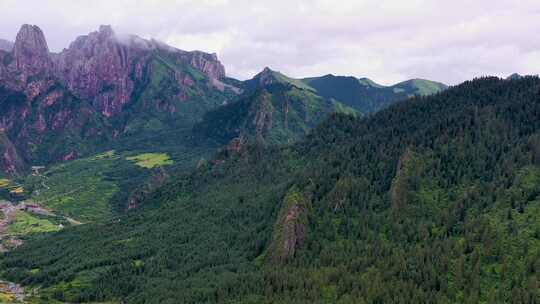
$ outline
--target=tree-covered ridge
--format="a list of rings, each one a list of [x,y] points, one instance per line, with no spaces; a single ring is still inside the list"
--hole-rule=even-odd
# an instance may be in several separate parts
[[[385,86],[378,84],[367,78],[358,78],[350,76],[337,76],[330,74],[318,77],[312,77],[297,79],[287,76],[277,71],[272,70],[267,67],[261,72],[243,83],[245,90],[249,92],[253,92],[259,88],[271,84],[281,84],[290,86],[307,91],[327,99],[334,99],[345,105],[365,114],[373,113],[385,108],[392,104],[406,99],[416,95],[425,96],[440,92],[448,88],[445,84],[429,80],[421,79],[411,79],[389,86]]]
[[[412,79],[390,86],[383,86],[378,84],[367,78],[358,79],[350,76],[335,76],[330,74],[325,76],[301,79],[302,81],[310,86],[320,95],[327,98],[333,98],[361,112],[366,114],[375,112],[385,108],[396,102],[418,95],[424,96],[434,94],[444,90],[448,87],[442,83],[421,79]]]
[[[132,303],[444,303],[538,303],[540,255],[540,187],[540,78],[526,77],[516,80],[486,78],[470,81],[430,97],[417,97],[364,119],[334,114],[301,142],[291,147],[246,146],[234,153],[220,156],[212,164],[202,163],[195,172],[174,177],[170,183],[147,195],[145,208],[110,221],[80,226],[44,236],[38,236],[18,249],[3,256],[1,266],[3,276],[11,280],[42,287],[43,302],[50,298],[72,302],[114,300]]]
[[[319,124],[332,113],[337,112],[349,113],[355,115],[356,111],[336,101],[320,97],[310,90],[298,87],[289,83],[274,82],[262,85],[258,88],[250,91],[237,101],[207,112],[200,123],[194,126],[194,133],[200,138],[208,138],[224,144],[236,138],[240,138],[244,142],[254,140],[271,144],[278,144],[291,143],[304,137],[308,132]]]

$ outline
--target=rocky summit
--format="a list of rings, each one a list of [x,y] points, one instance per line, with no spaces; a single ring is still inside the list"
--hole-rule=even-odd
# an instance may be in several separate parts
[[[97,31],[79,37],[60,53],[50,53],[44,33],[38,26],[25,24],[21,28],[12,47],[6,41],[0,51],[0,127],[11,144],[0,144],[2,170],[12,174],[33,163],[72,159],[94,149],[92,142],[105,142],[134,128],[132,122],[145,120],[140,115],[165,113],[158,120],[179,121],[173,118],[186,103],[197,103],[193,108],[200,108],[201,114],[206,107],[213,107],[227,100],[226,94],[235,94],[239,89],[224,84],[225,70],[216,55],[198,51],[190,52],[180,50],[155,40],[146,40],[133,35],[117,35],[111,26],[103,25]],[[181,121],[194,119],[195,117],[182,117]]]
[[[38,26],[25,24],[21,28],[17,35],[13,48],[13,54],[16,71],[20,73],[21,80],[25,83],[29,76],[33,76],[42,73],[51,73],[53,66],[46,40],[42,31]]]

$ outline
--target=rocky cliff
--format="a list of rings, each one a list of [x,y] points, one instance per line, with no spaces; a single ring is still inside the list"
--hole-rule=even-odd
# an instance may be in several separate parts
[[[77,157],[92,149],[90,142],[111,140],[125,132],[127,128],[152,119],[171,121],[187,120],[186,125],[207,109],[223,103],[233,91],[216,86],[225,76],[224,68],[215,55],[198,51],[190,52],[180,50],[154,40],[146,40],[133,35],[117,35],[110,26],[100,26],[99,30],[79,37],[59,54],[50,53],[43,31],[35,25],[23,25],[18,33],[12,48],[8,45],[0,51],[0,126],[12,143],[13,151],[25,162],[32,163],[36,161],[45,162]],[[2,165],[3,171],[12,173],[22,167],[4,155]],[[193,112],[189,107],[198,108],[191,116],[180,113],[184,111]]]
[[[71,45],[56,57],[56,74],[68,88],[83,98],[91,100],[96,109],[106,117],[110,117],[121,112],[124,105],[130,102],[137,82],[143,79],[145,71],[155,51],[160,50],[168,53],[184,64],[189,64],[211,79],[219,79],[225,77],[224,67],[218,60],[216,55],[199,52],[187,52],[176,49],[154,40],[149,41],[135,36],[117,36],[110,26],[100,26],[99,31],[93,32],[87,35],[78,37]],[[190,81],[182,77],[183,85],[189,85]]]
[[[283,204],[278,219],[274,226],[274,232],[267,257],[274,262],[282,263],[287,262],[294,258],[297,252],[303,245],[306,237],[308,220],[307,216],[310,206],[309,200],[295,186],[288,191],[283,200]]]
[[[20,73],[20,77],[21,81],[26,82],[30,76],[35,76],[41,74],[49,74],[52,70],[52,62],[49,54],[49,50],[43,33],[40,28],[34,25],[24,24],[18,33],[12,50],[16,72]]]

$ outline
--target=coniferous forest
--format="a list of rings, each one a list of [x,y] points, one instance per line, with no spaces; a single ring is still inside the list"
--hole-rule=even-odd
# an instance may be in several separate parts
[[[263,141],[247,140],[234,149],[223,149],[209,161],[201,161],[194,170],[176,170],[167,181],[141,194],[140,206],[123,214],[51,233],[31,235],[18,249],[7,252],[0,260],[2,278],[27,286],[40,286],[35,302],[209,303],[540,303],[540,78],[524,77],[506,80],[493,77],[485,77],[466,82],[431,96],[417,96],[369,115],[332,114],[300,140],[291,144],[271,145]]]

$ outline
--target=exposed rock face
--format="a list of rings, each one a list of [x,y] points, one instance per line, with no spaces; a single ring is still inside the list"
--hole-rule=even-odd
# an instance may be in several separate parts
[[[242,137],[238,137],[233,139],[226,145],[225,150],[230,154],[236,154],[241,152],[244,145],[244,140]]]
[[[214,54],[183,51],[154,40],[146,40],[136,36],[121,36],[116,34],[110,26],[100,26],[99,30],[79,37],[59,54],[50,53],[43,33],[39,27],[32,25],[22,25],[11,51],[0,50],[0,126],[11,140],[15,150],[9,150],[11,156],[16,154],[30,163],[38,153],[46,160],[61,160],[72,159],[84,154],[85,140],[107,141],[125,132],[131,119],[136,120],[139,114],[143,116],[155,113],[172,115],[177,112],[179,102],[184,102],[192,98],[204,99],[209,96],[216,105],[220,103],[214,92],[224,92],[225,84],[218,86],[226,75],[223,66]],[[10,173],[22,166],[6,166]],[[72,140],[71,146],[68,150],[67,140]],[[118,121],[111,118],[123,115]],[[129,104],[131,110],[125,110]],[[167,121],[173,121],[167,116]]]
[[[252,120],[252,124],[255,130],[257,138],[261,140],[264,138],[265,134],[269,132],[272,128],[273,117],[274,107],[271,100],[271,95],[267,92],[263,92],[252,105],[250,111],[254,116]]]
[[[137,69],[137,63],[132,65],[135,57],[126,45],[118,43],[110,26],[101,26],[98,32],[93,32],[86,36],[79,37],[57,57],[57,75],[67,86],[71,90],[83,98],[91,100],[98,111],[107,117],[111,116],[121,111],[123,106],[129,101],[134,87],[134,81],[128,76],[133,68]]]
[[[8,138],[3,129],[0,129],[0,165],[2,170],[8,174],[15,175],[19,172],[24,168],[24,163],[18,154],[16,149],[12,142]]]
[[[223,65],[219,61],[215,53],[209,54],[197,51],[189,53],[191,54],[191,59],[190,61],[191,65],[205,74],[212,79],[220,79],[225,77],[225,70]]]
[[[118,37],[110,26],[100,26],[99,31],[78,37],[69,47],[59,54],[56,60],[56,72],[58,76],[70,89],[83,98],[91,100],[98,111],[108,118],[121,112],[123,107],[130,102],[136,83],[143,79],[145,70],[154,50],[159,49],[170,53],[179,61],[193,66],[211,79],[219,79],[225,77],[224,67],[218,60],[216,55],[199,52],[187,52],[175,49],[154,40],[149,41],[135,36]],[[176,74],[178,84],[188,87],[193,85],[193,80],[184,74]],[[182,94],[181,99],[188,98]]]
[[[413,151],[409,148],[407,148],[400,157],[396,169],[396,174],[393,180],[390,191],[390,197],[393,209],[400,209],[407,205],[409,198],[409,177],[411,169],[410,169]]]
[[[135,209],[139,207],[141,202],[145,199],[147,195],[151,193],[158,188],[163,185],[169,176],[165,169],[162,167],[158,167],[153,170],[151,178],[141,187],[139,187],[130,194],[128,198],[128,203],[127,210]]]
[[[274,233],[272,241],[269,248],[269,257],[273,262],[283,263],[289,261],[294,258],[298,250],[303,246],[307,230],[307,214],[309,207],[309,201],[294,186],[286,195],[284,199],[282,208],[278,219],[274,227]]]
[[[28,77],[42,73],[49,73],[52,68],[52,62],[49,53],[48,47],[43,33],[40,28],[34,25],[25,24],[21,28],[17,35],[13,48],[14,63],[17,70],[21,73],[20,78],[24,83]]]
[[[277,80],[274,73],[270,68],[266,67],[265,67],[262,72],[256,75],[253,79],[257,81],[259,87],[264,87],[277,82]]]

